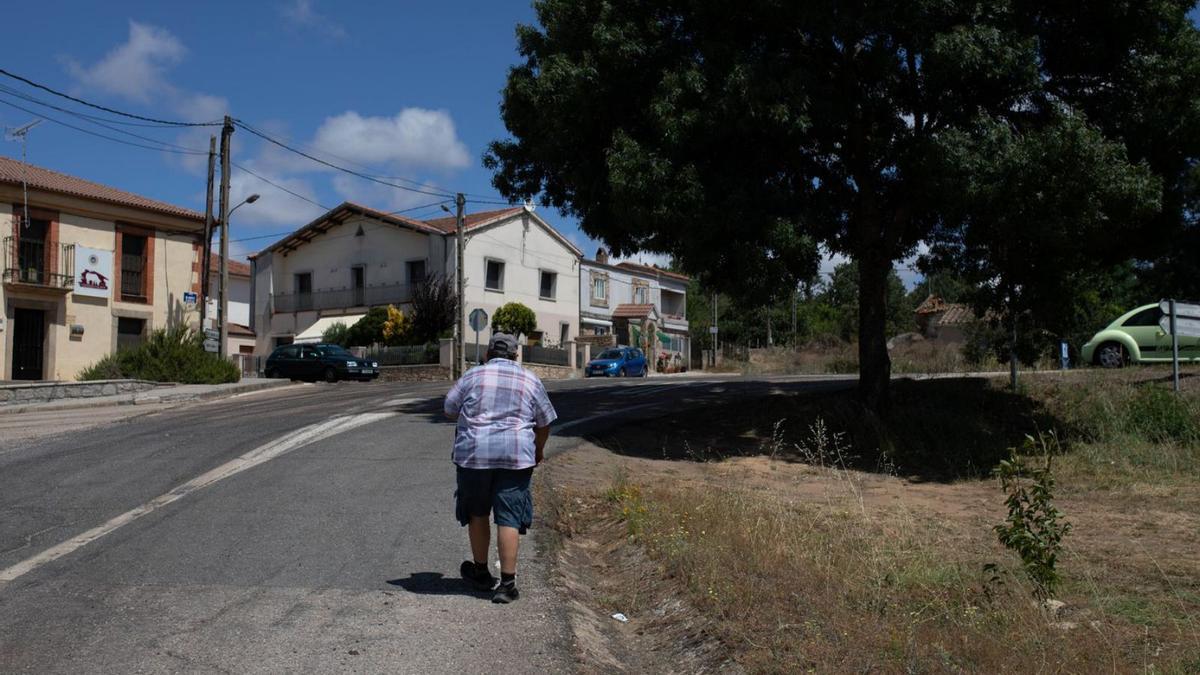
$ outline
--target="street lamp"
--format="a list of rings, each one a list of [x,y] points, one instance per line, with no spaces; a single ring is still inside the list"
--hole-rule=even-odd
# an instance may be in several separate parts
[[[236,210],[243,205],[256,202],[260,198],[260,194],[254,193],[247,197],[228,211],[222,224],[219,285],[219,314],[220,320],[218,352],[222,357],[228,356],[227,351],[228,327],[228,299],[227,295],[228,279],[228,248],[231,217]]]

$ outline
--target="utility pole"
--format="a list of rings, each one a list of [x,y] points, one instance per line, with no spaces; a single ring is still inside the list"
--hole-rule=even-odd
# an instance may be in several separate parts
[[[792,325],[791,329],[792,335],[792,346],[795,347],[797,340],[797,309],[798,289],[794,288],[792,294]]]
[[[213,214],[215,161],[216,155],[216,136],[210,136],[210,146],[208,164],[206,201],[205,222],[202,256],[200,303],[200,325],[201,331],[207,328],[207,321],[208,317],[207,306],[210,284],[211,250],[214,223]]]
[[[231,116],[225,115],[221,136],[221,182],[220,187],[221,231],[219,273],[219,306],[218,313],[220,324],[218,352],[222,358],[227,357],[228,319],[228,300],[227,296],[228,280],[228,252],[230,224],[229,219],[230,206],[229,201],[230,177],[230,139],[234,129]]]
[[[717,361],[717,351],[719,347],[718,320],[717,295],[714,291],[712,303],[713,310],[712,335],[712,364],[715,368]]]
[[[455,200],[456,206],[457,268],[456,272],[457,302],[456,324],[455,355],[452,371],[455,380],[462,375],[465,356],[465,283],[464,266],[465,232],[464,214],[465,198],[464,193],[457,193]]]

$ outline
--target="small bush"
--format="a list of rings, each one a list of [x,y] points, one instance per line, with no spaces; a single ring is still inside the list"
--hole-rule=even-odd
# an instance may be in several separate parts
[[[239,381],[240,371],[233,363],[203,349],[203,336],[183,326],[174,328],[154,330],[145,342],[132,349],[123,350],[105,357],[82,371],[79,375],[79,380],[131,379],[192,384],[216,384]]]
[[[507,333],[515,336],[526,335],[531,335],[537,328],[536,316],[532,309],[520,303],[510,302],[498,308],[492,318],[492,328],[494,332]]]
[[[322,336],[322,342],[329,344],[336,344],[345,347],[349,346],[349,337],[350,328],[344,322],[337,322],[325,330]]]
[[[1061,540],[1071,529],[1070,523],[1060,522],[1060,514],[1052,501],[1055,482],[1051,469],[1052,457],[1051,451],[1057,444],[1053,436],[1035,439],[1027,436],[1024,451],[1044,451],[1044,465],[1036,466],[1014,449],[1011,458],[1001,461],[996,471],[1006,496],[1005,502],[1008,512],[1005,522],[994,527],[1000,541],[1005,547],[1019,554],[1026,573],[1035,586],[1035,594],[1042,599],[1052,597],[1060,579],[1055,565],[1062,550]]]

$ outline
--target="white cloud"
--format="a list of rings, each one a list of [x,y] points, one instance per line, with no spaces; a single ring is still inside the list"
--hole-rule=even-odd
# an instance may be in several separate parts
[[[235,169],[230,178],[230,203],[236,205],[251,194],[259,193],[262,197],[253,204],[247,204],[238,209],[231,221],[233,225],[231,232],[234,239],[244,236],[251,236],[238,231],[241,224],[282,225],[286,229],[297,229],[323,213],[323,209],[302,199],[296,197],[252,175]],[[264,174],[270,181],[313,201],[318,201],[312,185],[302,179]],[[256,167],[250,167],[258,173]]]
[[[671,257],[669,254],[640,252],[630,256],[614,257],[610,259],[610,264],[617,264],[623,262],[630,262],[644,265],[655,266],[665,268],[669,266],[671,262]]]
[[[346,174],[333,175],[332,183],[335,190],[342,199],[385,212],[404,210],[438,201],[438,197],[362,180]],[[415,212],[400,214],[415,218]],[[435,189],[431,186],[424,186],[424,190],[431,191]]]
[[[454,123],[448,112],[418,108],[405,108],[392,117],[363,117],[353,110],[326,119],[318,129],[312,145],[321,151],[366,164],[388,163],[403,167],[418,167],[442,169],[466,168],[471,162],[466,146],[458,139]]]
[[[146,104],[161,95],[174,95],[174,89],[165,78],[165,71],[180,61],[186,53],[186,49],[181,41],[167,30],[130,20],[129,25],[129,36],[126,42],[116,47],[95,64],[86,67],[72,60],[66,62],[67,69],[81,86],[111,94]]]
[[[288,22],[297,27],[316,30],[331,38],[340,40],[346,38],[347,34],[344,28],[324,15],[319,13],[314,9],[312,0],[294,0],[281,7],[281,14]]]

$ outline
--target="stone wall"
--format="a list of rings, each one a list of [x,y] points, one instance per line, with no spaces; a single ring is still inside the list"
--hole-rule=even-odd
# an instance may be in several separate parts
[[[386,382],[399,382],[450,381],[450,368],[435,364],[429,365],[391,366],[381,366],[379,380]]]
[[[89,398],[146,391],[161,386],[171,386],[153,382],[138,380],[102,380],[79,382],[38,382],[0,385],[0,405],[35,403],[64,399]]]
[[[545,380],[550,379],[568,379],[580,376],[581,371],[561,366],[554,366],[538,364],[523,363],[522,365],[541,379]]]

